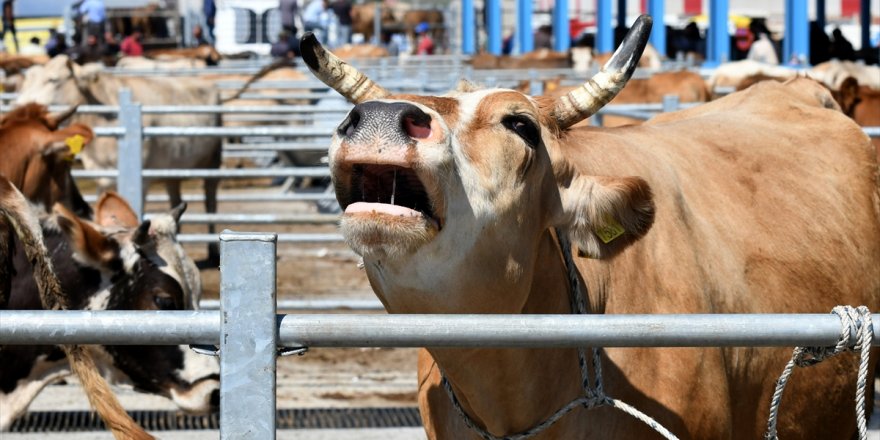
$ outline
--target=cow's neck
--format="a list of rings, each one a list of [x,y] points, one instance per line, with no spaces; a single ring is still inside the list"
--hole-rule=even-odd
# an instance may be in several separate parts
[[[583,395],[577,351],[573,349],[478,349],[431,349],[430,352],[451,384],[465,411],[495,435],[513,434],[533,427],[573,400]],[[571,314],[569,295],[569,279],[555,239],[548,231],[541,239],[529,298],[522,310],[522,314]],[[583,423],[585,416],[571,414],[558,422],[560,426]]]

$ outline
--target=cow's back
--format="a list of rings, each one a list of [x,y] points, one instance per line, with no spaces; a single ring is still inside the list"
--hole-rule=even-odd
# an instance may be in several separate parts
[[[219,95],[212,85],[195,79],[172,77],[113,77],[109,75],[100,75],[98,80],[104,83],[104,91],[110,105],[118,105],[118,90],[123,87],[132,90],[132,101],[144,105],[220,105]],[[205,136],[187,137],[153,137],[144,139],[142,151],[145,168],[218,168],[221,160],[221,138]],[[187,113],[183,114],[144,114],[142,120],[145,127],[165,126],[170,127],[215,127],[220,125],[219,115],[207,113]],[[89,169],[115,168],[117,164],[117,139],[104,137],[96,140],[93,147],[85,150],[82,155],[84,166]],[[117,118],[98,115],[77,116],[78,120],[96,126],[121,124]]]
[[[793,84],[764,83],[699,108],[663,115],[642,126],[605,130],[586,129],[571,134],[590,146],[590,155],[578,164],[597,174],[642,176],[651,186],[657,206],[654,225],[645,237],[610,262],[578,259],[593,298],[606,298],[605,313],[828,313],[837,304],[866,305],[873,310],[880,308],[880,222],[876,158],[868,140],[860,128],[839,111],[827,108],[826,93],[818,84],[801,80]],[[728,426],[733,436],[758,437],[763,431],[774,383],[791,353],[790,349],[731,348],[727,349],[608,349],[609,361],[621,367],[630,383],[678,413],[701,412],[705,417],[692,419],[691,432],[716,435],[711,429]],[[843,432],[839,424],[819,423],[814,411],[823,411],[826,419],[854,426],[853,388],[857,358],[844,356],[795,374],[782,405],[780,423],[786,427],[782,434],[792,438],[834,438]],[[823,394],[826,401],[819,410],[804,397]],[[700,408],[692,406],[701,399],[712,399],[714,407]],[[639,395],[620,395],[638,401]]]

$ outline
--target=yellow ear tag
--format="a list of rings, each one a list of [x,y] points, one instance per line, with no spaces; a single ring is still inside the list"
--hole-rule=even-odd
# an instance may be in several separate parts
[[[607,244],[625,233],[625,229],[613,218],[609,216],[605,220],[605,225],[596,228],[595,233],[601,239],[603,243]]]
[[[81,135],[77,134],[72,136],[65,139],[65,143],[69,148],[71,153],[74,157],[79,154],[82,150],[85,142],[85,138]]]

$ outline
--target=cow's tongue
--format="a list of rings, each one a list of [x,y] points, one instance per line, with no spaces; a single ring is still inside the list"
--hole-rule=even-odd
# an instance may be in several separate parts
[[[371,213],[379,213],[398,217],[417,218],[422,218],[439,231],[440,227],[437,220],[421,212],[403,206],[380,203],[356,202],[347,206],[344,213],[346,214]]]
[[[387,214],[396,216],[417,217],[424,215],[420,212],[403,206],[381,203],[356,202],[347,206],[345,210],[346,214],[362,213],[366,212],[369,213],[371,212]]]

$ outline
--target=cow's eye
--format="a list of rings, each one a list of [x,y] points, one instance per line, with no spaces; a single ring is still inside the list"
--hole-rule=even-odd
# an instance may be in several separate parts
[[[177,308],[176,304],[173,298],[166,294],[156,294],[153,300],[158,309],[163,310],[176,310]]]
[[[538,129],[532,120],[527,117],[519,115],[513,115],[502,118],[502,124],[508,129],[512,131],[522,138],[530,147],[535,148],[539,144],[540,140],[539,130]]]

